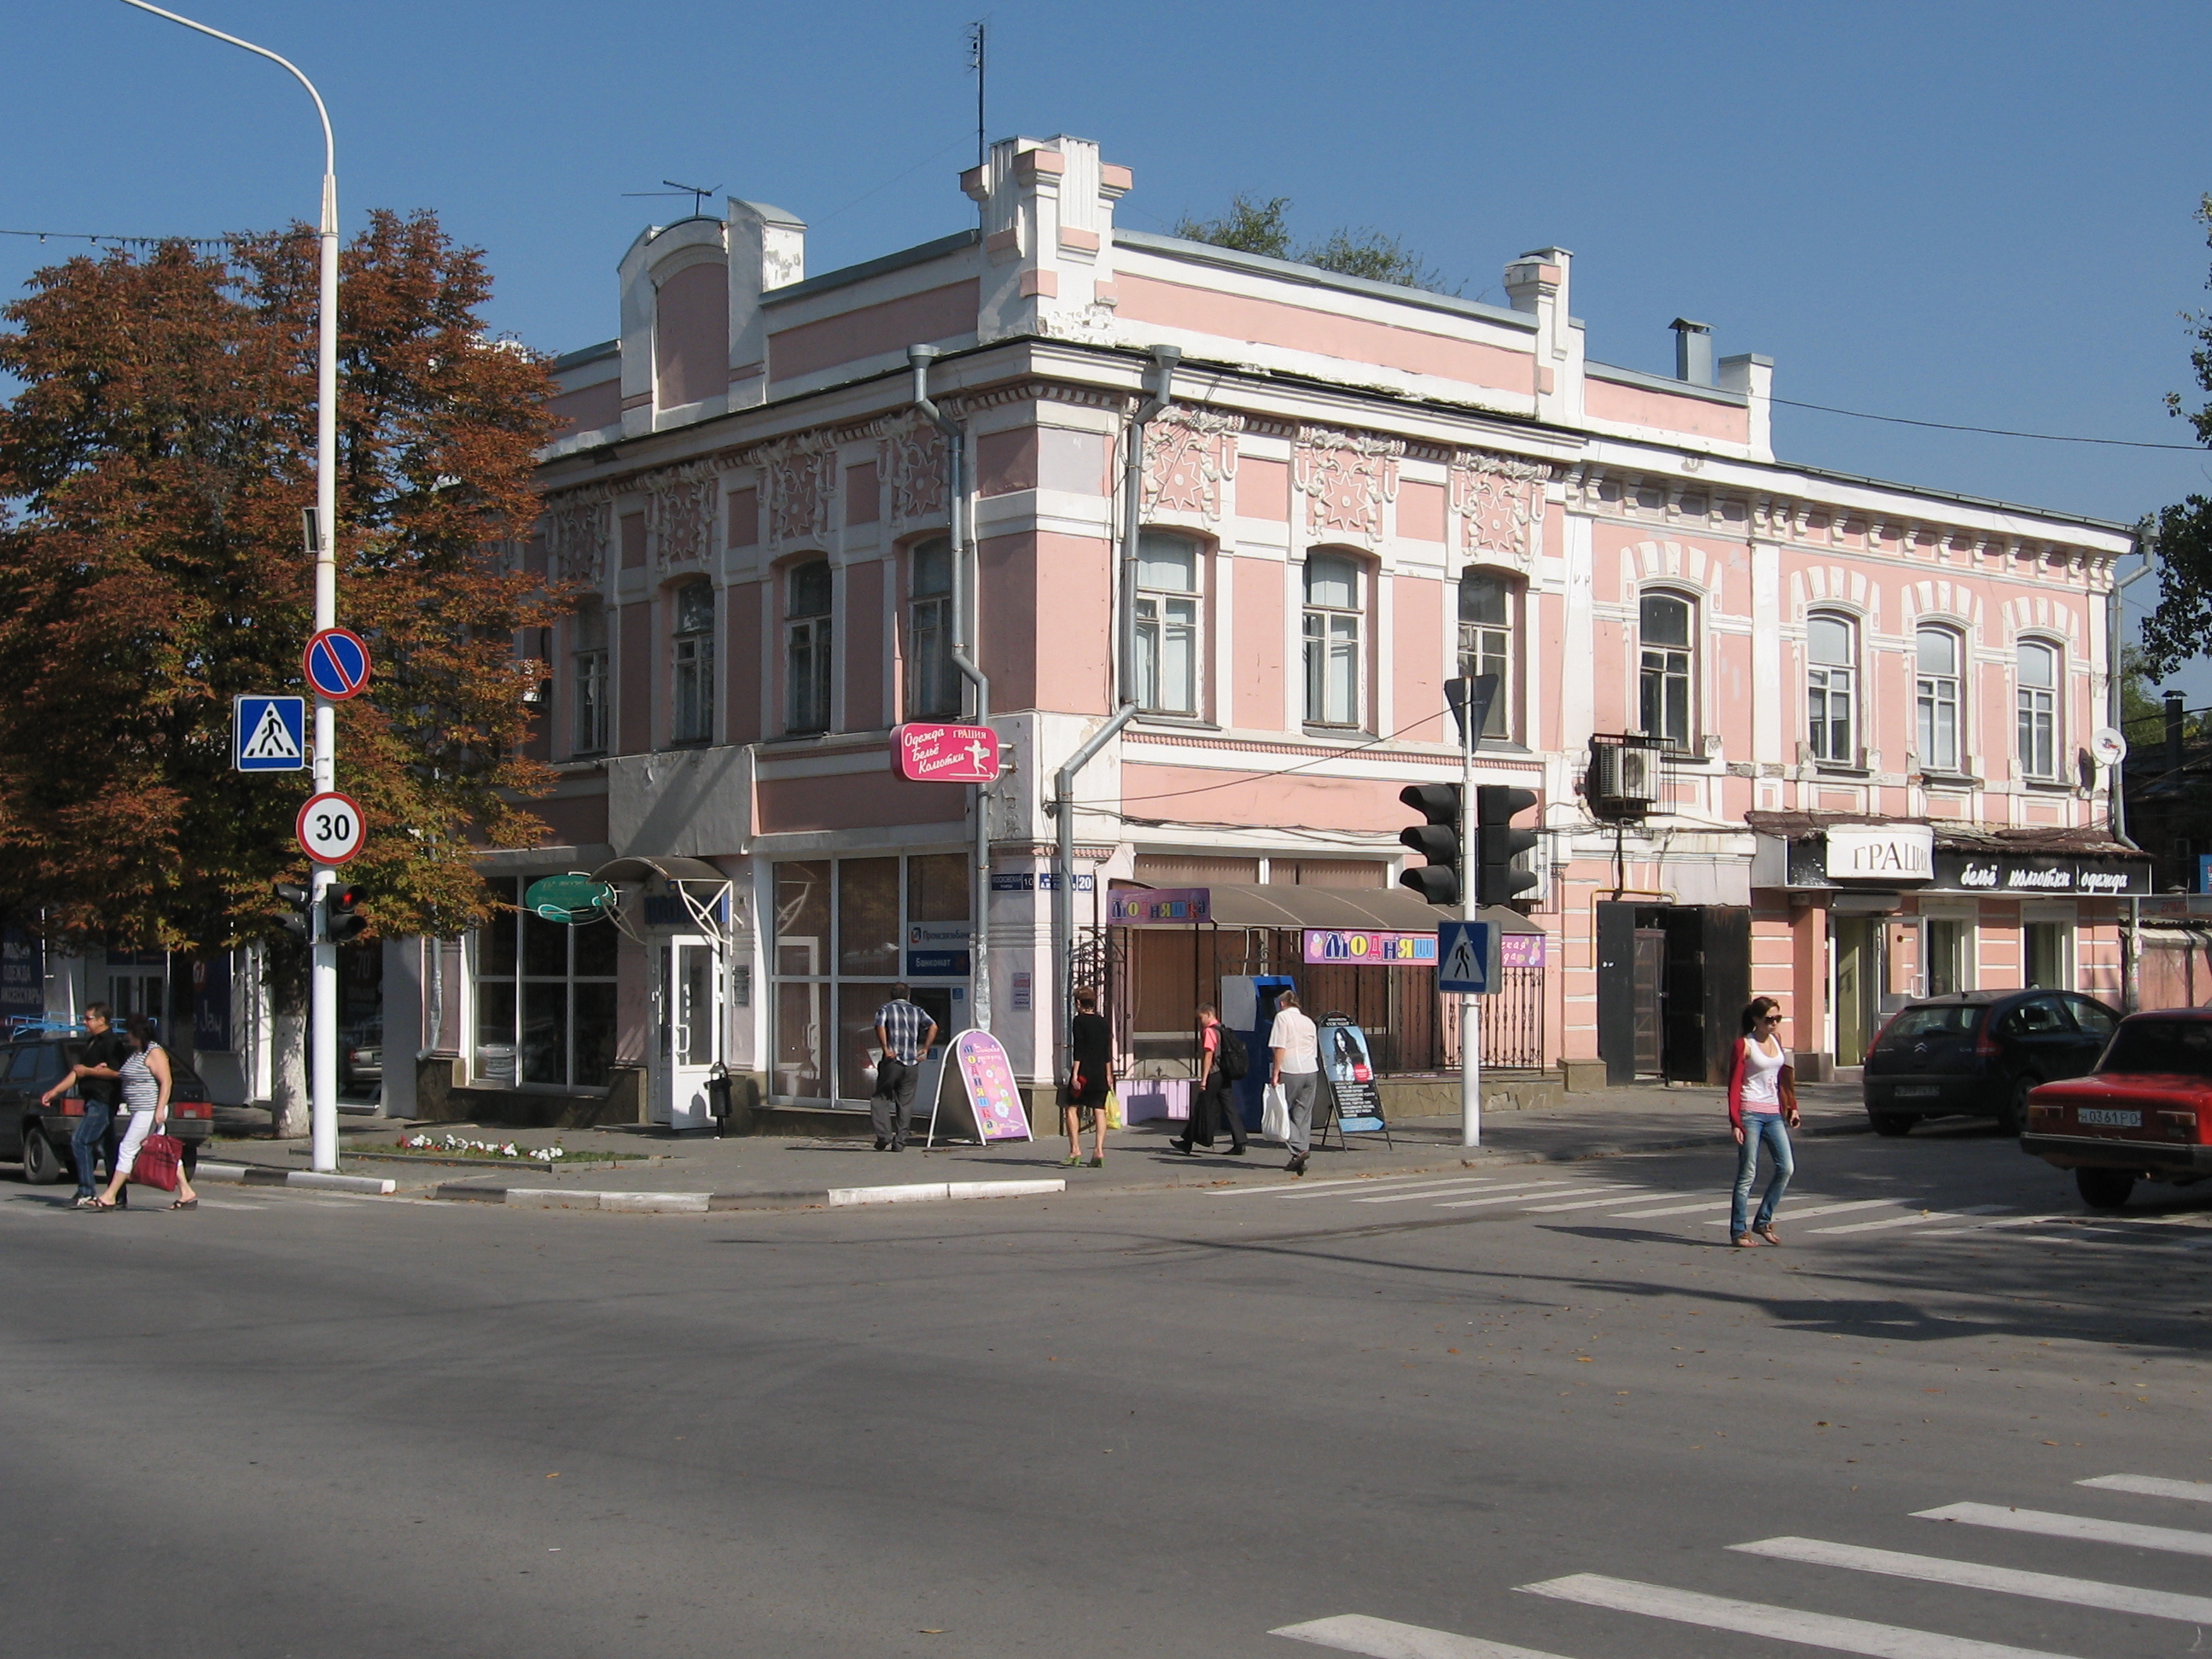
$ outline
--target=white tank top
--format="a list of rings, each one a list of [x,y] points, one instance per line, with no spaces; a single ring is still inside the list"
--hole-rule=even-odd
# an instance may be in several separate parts
[[[1770,1054],[1756,1038],[1743,1038],[1744,1069],[1741,1093],[1742,1109],[1748,1113],[1778,1115],[1781,1109],[1778,1085],[1779,1073],[1788,1062],[1788,1051],[1778,1048]]]

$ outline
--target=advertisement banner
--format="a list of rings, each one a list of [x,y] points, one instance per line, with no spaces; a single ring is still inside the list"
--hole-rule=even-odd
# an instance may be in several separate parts
[[[198,1050],[217,1053],[232,1051],[232,962],[228,954],[195,959],[191,965],[193,1002],[194,1045]]]
[[[1000,1042],[989,1032],[973,1029],[961,1032],[953,1041],[954,1058],[980,1138],[985,1143],[1031,1139],[1028,1121],[1007,1055]]]
[[[1547,935],[1531,933],[1504,933],[1499,938],[1499,963],[1502,968],[1544,968],[1547,964]]]
[[[1437,959],[1437,935],[1432,932],[1308,928],[1304,931],[1304,961],[1309,964],[1433,966]]]
[[[1331,1014],[1322,1022],[1319,1031],[1320,1055],[1334,1101],[1336,1125],[1342,1133],[1382,1133],[1387,1131],[1364,1030],[1340,1014]]]
[[[1210,921],[1210,889],[1121,890],[1109,895],[1107,921],[1115,925],[1187,925]]]
[[[44,1015],[44,944],[25,930],[9,927],[0,933],[0,1018],[36,1021]]]
[[[987,726],[909,723],[897,726],[893,735],[902,776],[910,781],[965,783],[989,783],[996,781],[1000,771],[1000,740],[994,730]]]

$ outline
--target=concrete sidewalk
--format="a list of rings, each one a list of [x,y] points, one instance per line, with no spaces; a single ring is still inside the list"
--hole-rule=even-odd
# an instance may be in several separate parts
[[[1182,1124],[1157,1121],[1109,1133],[1104,1168],[1066,1167],[1064,1138],[983,1148],[961,1145],[875,1152],[865,1114],[856,1114],[851,1139],[710,1138],[641,1126],[537,1133],[450,1123],[408,1125],[381,1119],[342,1119],[341,1170],[395,1180],[400,1195],[562,1206],[562,1194],[576,1194],[580,1207],[599,1207],[596,1194],[609,1195],[608,1208],[714,1210],[827,1206],[833,1188],[1065,1179],[1068,1191],[1097,1193],[1287,1182],[1283,1149],[1254,1138],[1245,1158],[1203,1151],[1186,1158],[1168,1145]],[[1491,1114],[1479,1150],[1461,1147],[1457,1120],[1426,1119],[1392,1123],[1389,1143],[1381,1135],[1353,1135],[1349,1151],[1331,1143],[1314,1154],[1309,1174],[1318,1178],[1459,1170],[1465,1164],[1565,1161],[1711,1146],[1718,1159],[1733,1143],[1719,1091],[1644,1085],[1567,1097],[1559,1106]],[[588,1162],[593,1153],[623,1152],[634,1158],[594,1169],[417,1163],[370,1157],[413,1132],[536,1146],[562,1145],[570,1164]],[[1856,1084],[1802,1085],[1803,1135],[1863,1133],[1868,1126]],[[206,1148],[207,1159],[283,1170],[306,1168],[306,1143],[225,1137]]]

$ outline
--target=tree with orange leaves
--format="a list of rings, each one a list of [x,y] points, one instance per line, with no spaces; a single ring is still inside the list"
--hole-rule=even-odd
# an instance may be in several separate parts
[[[300,224],[281,233],[233,240],[224,258],[177,243],[73,260],[40,271],[5,314],[0,366],[23,384],[0,416],[0,915],[65,942],[209,952],[259,944],[277,1017],[278,1132],[303,1129],[305,959],[272,887],[307,875],[293,831],[307,774],[239,775],[229,769],[233,696],[302,690],[301,654],[313,623],[313,570],[301,518],[314,496],[316,237]],[[377,667],[368,693],[338,706],[337,785],[363,805],[368,843],[347,873],[372,894],[367,912],[380,932],[449,937],[483,919],[484,890],[471,863],[477,845],[529,845],[543,827],[516,803],[547,788],[549,775],[521,752],[543,665],[517,658],[517,635],[548,624],[564,598],[523,571],[514,549],[537,514],[530,482],[552,384],[538,358],[488,334],[479,315],[490,288],[479,252],[453,245],[431,216],[378,213],[344,252],[341,289],[337,501],[338,620],[369,640]]]

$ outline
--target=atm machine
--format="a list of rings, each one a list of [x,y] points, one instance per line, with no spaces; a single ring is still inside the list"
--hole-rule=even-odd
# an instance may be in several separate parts
[[[1249,1061],[1246,1077],[1235,1085],[1231,1097],[1248,1129],[1257,1132],[1261,1123],[1264,1090],[1273,1062],[1267,1042],[1279,996],[1296,987],[1293,980],[1286,975],[1262,975],[1224,976],[1221,981],[1219,1015],[1223,1024],[1237,1034],[1246,1047]]]

